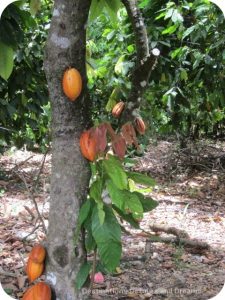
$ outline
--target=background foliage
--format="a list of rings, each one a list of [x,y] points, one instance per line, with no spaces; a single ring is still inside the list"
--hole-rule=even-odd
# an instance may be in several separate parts
[[[149,125],[149,136],[145,136],[145,143],[151,134],[164,135],[175,133],[183,138],[187,136],[198,137],[202,135],[213,136],[221,135],[224,129],[225,103],[224,71],[225,49],[224,27],[225,23],[222,12],[207,0],[185,1],[140,0],[139,4],[144,16],[147,27],[151,48],[160,48],[161,56],[149,83],[141,113]],[[50,110],[47,90],[43,67],[44,46],[48,31],[51,15],[51,0],[17,1],[6,8],[0,22],[0,146],[13,145],[20,147],[25,144],[32,149],[37,144],[42,151],[49,142],[49,132]],[[89,21],[87,41],[87,67],[89,79],[89,87],[93,105],[93,121],[104,120],[110,120],[115,127],[117,121],[111,119],[110,111],[114,104],[120,100],[126,101],[130,86],[130,74],[135,62],[135,48],[132,30],[125,10],[119,1],[93,0]]]

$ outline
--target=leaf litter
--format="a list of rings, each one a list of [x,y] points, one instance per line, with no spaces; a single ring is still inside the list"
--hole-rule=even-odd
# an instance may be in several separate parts
[[[188,141],[186,147],[180,150],[177,143],[172,140],[161,141],[156,144],[151,142],[142,158],[138,158],[134,171],[147,173],[155,179],[157,184],[149,195],[160,203],[155,210],[145,214],[140,224],[141,230],[132,229],[126,222],[122,224],[124,228],[122,239],[123,245],[123,255],[120,266],[115,274],[106,274],[104,283],[94,285],[92,299],[151,299],[155,300],[168,299],[184,300],[188,299],[199,300],[207,300],[217,295],[222,288],[225,281],[225,176],[225,143],[203,140],[196,142]],[[28,286],[28,282],[24,269],[28,254],[35,242],[44,241],[46,237],[36,211],[34,205],[24,184],[16,173],[24,176],[28,187],[31,187],[41,165],[43,155],[26,151],[17,150],[12,154],[6,154],[0,158],[0,280],[6,292],[16,299],[20,299]],[[51,155],[48,154],[40,176],[35,197],[39,209],[46,226],[48,225],[49,196],[50,185]],[[180,231],[186,233],[185,239],[193,241],[193,245],[184,244],[179,236]],[[198,247],[198,243],[206,243],[209,247],[204,248]],[[83,289],[83,293],[89,293],[89,289]],[[148,237],[154,237],[158,241],[153,241]]]

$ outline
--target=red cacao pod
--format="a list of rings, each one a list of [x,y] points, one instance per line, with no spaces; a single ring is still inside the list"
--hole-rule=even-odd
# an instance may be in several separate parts
[[[29,257],[28,262],[26,268],[26,273],[30,282],[34,281],[36,279],[42,275],[44,269],[44,265],[43,263],[39,264],[40,263],[36,263],[31,259]]]
[[[42,245],[38,244],[34,246],[31,251],[29,257],[33,262],[38,263],[39,263],[39,264],[44,262],[46,254],[46,250],[45,249]]]
[[[62,84],[63,90],[65,94],[71,101],[75,101],[79,96],[81,92],[82,88],[82,79],[80,74],[78,70],[74,68],[69,68],[64,72],[63,77]]]
[[[114,139],[112,140],[112,144],[113,152],[121,159],[123,159],[125,155],[126,151],[126,142],[124,138],[119,134],[120,135],[115,135]]]
[[[144,135],[144,134],[146,130],[146,126],[142,118],[138,117],[135,119],[135,127],[139,134]]]
[[[123,101],[118,102],[113,108],[112,111],[112,115],[116,118],[118,118],[121,114],[124,108],[125,104]]]
[[[93,130],[89,129],[90,130],[85,131],[81,134],[80,141],[80,147],[82,155],[86,158],[91,161],[94,161],[96,157],[97,151],[96,152],[97,147],[97,143],[95,137],[93,133]]]

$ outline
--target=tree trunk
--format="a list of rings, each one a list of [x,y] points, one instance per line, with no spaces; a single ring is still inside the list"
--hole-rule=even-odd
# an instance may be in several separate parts
[[[70,300],[83,299],[82,295],[75,289],[75,279],[80,266],[85,259],[85,252],[81,238],[76,246],[73,241],[80,206],[86,196],[90,175],[88,163],[81,155],[79,145],[79,140],[81,133],[85,128],[90,126],[89,106],[90,107],[86,83],[85,53],[86,43],[86,27],[89,9],[91,0],[55,0],[51,25],[46,47],[45,66],[45,71],[47,78],[52,110],[52,165],[50,205],[48,236],[48,243],[47,248],[48,252],[47,277],[55,292],[57,300]],[[79,98],[73,102],[69,101],[63,93],[62,88],[62,78],[64,71],[69,67],[75,67],[81,74],[83,81],[83,87],[82,92]]]

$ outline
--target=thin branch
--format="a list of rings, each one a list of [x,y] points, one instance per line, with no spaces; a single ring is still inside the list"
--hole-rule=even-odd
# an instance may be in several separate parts
[[[39,210],[35,197],[29,188],[29,187],[25,178],[25,177],[15,172],[15,173],[23,182],[29,195],[29,196],[33,202],[38,215],[38,217],[42,224],[44,232],[45,232],[46,235],[47,233],[47,229],[45,225],[44,221]]]
[[[90,292],[91,290],[90,294],[92,295],[94,281],[94,277],[96,269],[97,257],[97,249],[95,249],[94,252],[93,263],[91,277],[91,283]]]

